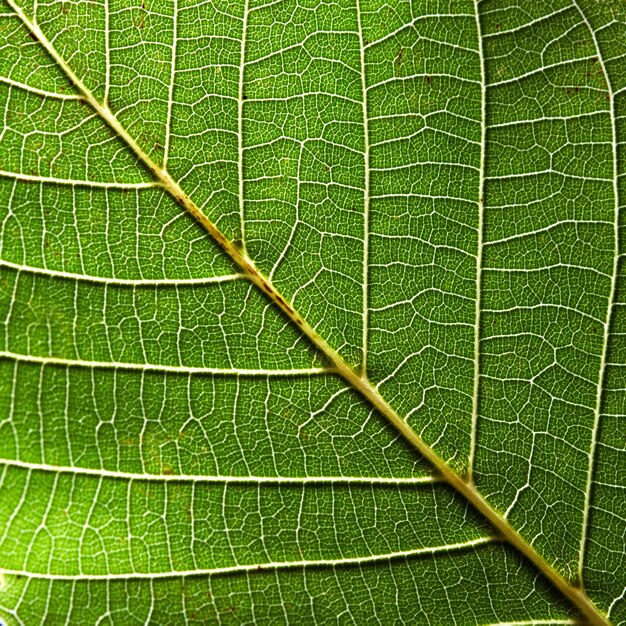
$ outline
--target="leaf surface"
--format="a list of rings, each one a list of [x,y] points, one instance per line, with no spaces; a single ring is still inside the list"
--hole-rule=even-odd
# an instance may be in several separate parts
[[[121,1],[4,0],[0,7],[0,479],[0,618],[9,624],[330,623],[531,624],[626,623],[626,342],[626,264],[625,260],[626,6],[623,2],[372,0]]]

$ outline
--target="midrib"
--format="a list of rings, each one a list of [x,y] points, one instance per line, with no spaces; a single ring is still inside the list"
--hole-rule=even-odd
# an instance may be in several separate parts
[[[476,489],[470,480],[457,474],[402,418],[384,399],[365,377],[355,372],[278,291],[267,277],[261,273],[246,253],[232,242],[208,219],[171,176],[145,153],[115,117],[106,104],[100,103],[64,60],[38,26],[31,21],[14,0],[6,0],[11,7],[30,32],[41,44],[58,65],[78,91],[101,118],[128,146],[151,172],[160,185],[188,212],[195,218],[233,261],[248,275],[250,280],[292,321],[317,349],[324,354],[338,374],[389,421],[408,442],[433,466],[437,473],[486,518],[504,540],[512,545],[531,561],[580,612],[590,625],[607,625],[608,621],[581,589],[572,585],[556,570],[498,513]]]

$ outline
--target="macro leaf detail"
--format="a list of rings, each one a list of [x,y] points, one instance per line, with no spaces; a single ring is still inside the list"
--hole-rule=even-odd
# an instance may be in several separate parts
[[[8,624],[333,623],[525,624],[626,623],[626,200],[626,4],[621,0],[395,0],[92,0],[0,0],[0,622]]]

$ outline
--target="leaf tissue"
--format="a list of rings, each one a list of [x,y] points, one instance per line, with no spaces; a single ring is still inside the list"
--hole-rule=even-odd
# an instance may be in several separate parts
[[[626,2],[615,0],[0,0],[0,622],[8,626],[174,624],[626,624]]]

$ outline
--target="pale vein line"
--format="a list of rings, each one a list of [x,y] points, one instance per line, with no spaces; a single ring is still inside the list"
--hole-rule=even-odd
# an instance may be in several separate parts
[[[379,167],[371,168],[372,171],[383,172],[388,172],[399,171],[422,166],[426,166],[451,167],[456,167],[469,170],[478,171],[477,167],[468,164],[455,162],[433,161],[419,161],[417,162],[394,166],[384,167]]]
[[[442,73],[434,73],[428,74],[424,73],[420,73],[407,76],[394,76],[368,86],[368,91],[389,84],[397,82],[398,83],[410,82],[410,81],[421,78],[438,78],[449,79],[470,84],[480,84],[479,81],[448,73]]]
[[[559,619],[551,619],[543,620],[518,621],[501,622],[497,623],[484,624],[481,626],[539,626],[558,625],[565,626],[578,624],[580,626],[580,622],[567,619],[563,620]]]
[[[620,199],[618,181],[618,156],[615,100],[611,80],[606,68],[599,42],[586,16],[578,4],[578,0],[573,1],[590,33],[596,49],[598,61],[605,77],[609,99],[609,113],[611,121],[613,170],[614,216],[614,246],[613,263],[606,317],[603,330],[603,340],[593,422],[589,452],[581,537],[579,549],[578,570],[578,584],[584,590],[584,577],[583,573],[587,542],[591,501],[591,495],[598,435],[601,417],[603,393],[607,368],[608,348],[613,309],[616,296],[620,244],[619,223]]]
[[[229,282],[237,280],[248,280],[248,275],[242,273],[237,274],[198,278],[180,279],[125,279],[81,274],[63,271],[24,265],[11,262],[0,259],[0,267],[6,267],[21,272],[71,280],[111,285],[128,286],[176,286],[216,284]]]
[[[237,102],[238,112],[238,127],[237,131],[238,147],[238,188],[241,238],[242,246],[242,251],[247,255],[247,247],[245,229],[244,181],[244,170],[243,166],[244,156],[243,121],[244,85],[245,61],[245,46],[247,34],[247,30],[249,9],[249,0],[245,0],[244,9],[240,55],[239,77]]]
[[[522,173],[498,175],[494,175],[487,177],[490,180],[504,180],[517,179],[549,175],[554,174],[568,179],[585,181],[608,182],[612,181],[609,178],[586,176],[571,174],[550,168],[542,170]]]
[[[626,596],[626,587],[625,587],[621,594],[615,598],[614,598],[609,607],[607,611],[607,617],[610,617],[613,610],[616,604],[620,603]]]
[[[176,68],[177,34],[178,26],[178,0],[173,0],[173,25],[172,46],[170,74],[170,79],[168,89],[167,116],[166,118],[164,156],[163,157],[163,168],[166,169],[169,156],[171,137],[172,111],[173,107],[174,87]]]
[[[104,580],[151,579],[179,577],[204,576],[256,572],[269,570],[296,569],[311,567],[336,567],[367,564],[426,555],[445,554],[456,551],[460,551],[500,542],[500,538],[488,536],[457,543],[360,557],[350,557],[334,559],[307,560],[235,565],[231,566],[202,569],[148,573],[140,572],[124,574],[80,575],[75,575],[35,573],[19,570],[0,568],[0,573],[6,575],[23,576],[31,579],[93,581]]]
[[[533,268],[517,267],[483,267],[483,272],[508,273],[512,274],[519,273],[525,273],[530,274],[549,271],[557,269],[564,269],[579,270],[585,272],[590,272],[595,274],[604,278],[609,278],[610,274],[601,271],[592,267],[582,266],[566,263],[559,263],[561,262],[548,265],[544,265]]]
[[[586,312],[567,305],[558,304],[553,302],[542,303],[530,305],[516,305],[504,308],[484,308],[482,312],[496,314],[496,315],[509,313],[517,311],[548,309],[559,309],[573,313],[597,323],[603,326],[604,322],[602,320]]]
[[[84,96],[77,94],[65,94],[57,92],[53,92],[33,87],[24,83],[19,82],[3,76],[0,76],[0,82],[4,83],[10,86],[18,88],[24,91],[36,94],[46,98],[66,100],[84,100]]]
[[[485,180],[487,130],[486,123],[486,77],[482,30],[477,0],[474,3],[481,77],[481,130],[478,193],[477,255],[476,260],[476,280],[475,303],[473,385],[472,396],[471,438],[468,465],[468,479],[473,482],[473,473],[476,449],[479,410],[480,370],[480,338],[482,295],[482,268]]]
[[[484,38],[496,37],[514,33],[531,27],[537,24],[550,19],[564,12],[575,9],[575,5],[568,5],[557,10],[552,13],[543,15],[528,22],[526,22],[516,27],[505,30],[501,30],[489,33],[483,35]]]
[[[273,376],[301,376],[327,374],[336,372],[331,368],[323,368],[265,369],[222,368],[183,366],[106,361],[89,361],[56,357],[48,357],[20,354],[7,351],[0,351],[0,357],[18,361],[46,365],[53,365],[69,367],[79,367],[93,369],[105,369],[149,371],[190,374],[201,374],[268,377]]]
[[[553,69],[593,60],[594,56],[588,56],[579,58],[569,59],[564,61],[560,61],[550,64],[548,64],[514,77],[490,83],[489,87],[496,87],[512,83],[516,83],[528,78],[547,71]]]
[[[540,117],[518,120],[513,120],[504,122],[488,124],[488,129],[503,128],[507,128],[529,124],[554,121],[561,121],[565,122],[603,115],[607,112],[603,110],[594,110],[596,111],[582,112],[568,116],[564,115],[544,115]]]
[[[370,152],[367,95],[365,51],[362,22],[361,0],[356,0],[356,5],[360,56],[360,66],[362,93],[362,107],[364,142],[364,173],[365,177],[364,186],[364,220],[363,227],[364,231],[362,295],[363,301],[362,355],[361,370],[362,377],[367,378],[367,364],[369,313],[369,224],[370,198]]]
[[[82,475],[95,476],[101,478],[120,479],[132,481],[169,482],[183,482],[227,484],[231,483],[252,484],[279,484],[292,485],[325,484],[387,485],[391,486],[414,485],[429,485],[439,483],[443,480],[435,476],[407,477],[394,478],[390,477],[350,476],[308,476],[304,477],[276,476],[254,476],[171,474],[155,474],[69,466],[60,466],[42,463],[35,463],[13,459],[0,459],[0,465],[35,471],[40,471],[61,474]]]
[[[302,141],[299,146],[298,158],[297,158],[296,187],[295,191],[296,195],[294,204],[288,202],[288,206],[295,208],[295,213],[293,221],[287,241],[272,268],[268,276],[268,280],[272,281],[275,273],[279,268],[291,247],[300,221],[300,206],[301,184],[300,185],[303,154],[305,145]],[[252,223],[258,220],[251,220]]]
[[[258,5],[250,9],[250,13],[261,10],[265,9],[274,5],[282,3],[285,0],[273,0],[265,4],[259,5]]]
[[[416,30],[415,25],[422,20],[427,20],[435,18],[440,21],[443,18],[467,18],[470,14],[461,13],[455,14],[451,13],[447,14],[426,14],[415,17],[409,22],[390,32],[380,38],[369,43],[365,47],[366,49],[380,44],[398,35],[403,31],[409,28]],[[462,49],[466,50],[476,52],[465,48]],[[443,44],[448,42],[439,42]]]
[[[565,225],[572,225],[578,227],[582,225],[612,225],[614,221],[596,220],[563,219],[546,225],[533,231],[525,231],[497,239],[495,239],[485,242],[485,246],[497,245],[525,238],[529,238],[540,234],[547,233],[560,228]]]
[[[89,181],[85,180],[64,179],[35,175],[31,175],[20,173],[0,170],[0,177],[5,177],[20,180],[26,182],[33,182],[77,186],[81,186],[110,189],[118,189],[122,190],[129,189],[139,189],[161,187],[161,183],[154,181],[150,181],[135,183]]]
[[[308,34],[301,40],[296,43],[285,46],[277,51],[266,54],[250,60],[247,65],[252,66],[273,58],[281,56],[292,50],[301,50],[306,52],[311,58],[316,59],[326,60],[330,62],[338,62],[336,59],[314,56],[305,49],[310,39],[318,38],[321,35],[328,35],[332,36],[343,35],[354,35],[353,31],[347,31],[337,30],[333,31],[321,30],[317,30]],[[340,63],[350,70],[354,71],[354,69],[346,66],[344,63]],[[248,0],[245,1],[247,6]]]
[[[105,22],[104,26],[105,32],[105,87],[103,99],[104,105],[108,106],[110,87],[110,9],[109,0],[104,0],[104,10]]]

